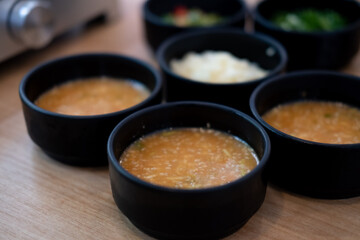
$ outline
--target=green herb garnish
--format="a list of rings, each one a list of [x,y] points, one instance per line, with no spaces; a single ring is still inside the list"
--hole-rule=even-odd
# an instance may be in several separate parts
[[[137,141],[133,144],[135,145],[133,145],[136,150],[140,151],[145,147],[144,143],[140,140]]]
[[[163,136],[170,136],[175,134],[177,132],[173,131],[165,131],[160,134]]]

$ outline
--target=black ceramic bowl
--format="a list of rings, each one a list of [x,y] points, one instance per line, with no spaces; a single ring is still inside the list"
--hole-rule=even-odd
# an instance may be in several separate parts
[[[354,0],[315,1],[311,0],[294,1],[280,0],[266,0],[260,2],[255,8],[253,15],[255,19],[255,30],[264,33],[273,37],[282,43],[286,49],[289,55],[288,70],[305,69],[337,69],[347,65],[356,54],[359,48],[360,36],[360,3]],[[349,23],[346,27],[335,31],[325,32],[306,32],[285,31],[275,25],[269,20],[273,14],[279,11],[292,11],[296,9],[305,9],[303,8],[331,9],[337,12],[347,19]]]
[[[259,83],[284,71],[287,60],[287,54],[281,45],[276,41],[264,35],[258,34],[251,34],[235,29],[214,29],[188,33],[183,33],[173,37],[162,44],[157,53],[157,58],[163,74],[166,86],[165,92],[167,101],[192,100],[206,101],[218,103],[233,107],[245,112],[250,113],[248,105],[250,94]],[[243,58],[256,63],[262,68],[269,71],[268,75],[262,78],[256,80],[240,83],[228,83],[224,84],[218,83],[207,83],[185,78],[174,73],[171,69],[169,64],[172,59],[180,59],[187,53],[191,51],[200,53],[207,50],[222,51],[229,52],[239,58]]]
[[[173,11],[176,6],[185,6],[189,8],[198,8],[206,12],[213,12],[225,17],[225,20],[218,24],[210,27],[211,28],[219,28],[228,26],[244,28],[246,10],[246,6],[243,0],[209,0],[205,1],[201,0],[147,0],[143,6],[143,15],[145,32],[146,38],[153,50],[156,50],[164,40],[173,35],[184,31],[201,29],[204,27],[179,27],[165,23],[161,17],[165,14]]]
[[[111,134],[108,143],[108,151],[111,186],[114,199],[118,207],[130,220],[137,227],[148,234],[161,239],[215,239],[229,234],[240,228],[257,211],[264,201],[267,183],[264,171],[270,151],[270,143],[266,132],[255,120],[236,110],[225,106],[210,103],[198,102],[176,102],[146,108],[128,117],[119,123]],[[260,160],[258,166],[245,176],[230,183],[220,186],[208,188],[187,190],[170,188],[151,184],[139,179],[122,168],[119,163],[120,157],[126,148],[136,140],[145,135],[162,129],[182,127],[207,127],[227,132],[244,140],[254,149]]]
[[[162,81],[157,71],[147,64],[138,60],[123,56],[108,54],[85,54],[66,57],[47,62],[31,70],[22,80],[19,91],[22,103],[25,120],[28,132],[33,141],[45,152],[50,156],[55,159],[68,164],[88,166],[107,165],[106,145],[108,137],[115,126],[118,122],[130,114],[138,110],[151,105],[160,103],[162,99]],[[134,106],[124,110],[107,114],[88,116],[77,116],[65,115],[52,112],[43,109],[34,104],[34,101],[43,93],[54,86],[71,80],[99,76],[105,76],[118,78],[133,79],[141,82],[151,91],[151,95],[144,101]]]
[[[269,171],[270,178],[272,182],[284,188],[294,192],[314,197],[325,198],[343,198],[360,195],[360,144],[326,144],[309,141],[297,138],[284,133],[274,128],[265,122],[261,117],[264,113],[277,105],[293,101],[308,100],[339,101],[360,108],[360,78],[358,77],[327,71],[299,71],[274,78],[258,86],[251,96],[250,105],[252,111],[255,117],[266,129],[270,137],[272,145],[272,153],[270,158]]]

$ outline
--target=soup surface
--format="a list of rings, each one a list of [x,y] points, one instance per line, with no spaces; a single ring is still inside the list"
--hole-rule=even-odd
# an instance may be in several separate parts
[[[360,143],[360,110],[345,104],[338,102],[308,101],[300,101],[277,106],[263,115],[263,119],[269,124],[275,128],[283,132],[296,137],[307,140],[324,143],[341,144],[347,144]]]
[[[150,95],[150,91],[141,83],[135,81],[118,79],[105,77],[99,78],[90,78],[82,80],[75,80],[56,86],[43,94],[35,101],[35,104],[46,110],[63,114],[72,115],[90,115],[105,114],[126,109],[139,103],[146,99]]]
[[[123,154],[120,159],[120,163],[127,171],[143,180],[159,185],[176,188],[186,189],[201,188],[220,185],[228,183],[243,176],[253,169],[258,164],[258,160],[254,151],[249,145],[235,137],[226,133],[212,129],[194,128],[180,128],[176,129],[169,129],[151,134],[139,139],[130,146]]]

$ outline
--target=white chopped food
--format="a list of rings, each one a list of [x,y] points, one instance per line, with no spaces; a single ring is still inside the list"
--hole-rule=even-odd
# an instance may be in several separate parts
[[[212,83],[235,83],[255,80],[265,76],[269,73],[260,67],[255,63],[250,62],[246,59],[240,59],[228,52],[222,51],[206,51],[202,53],[189,52],[181,59],[171,59],[170,66],[173,72],[183,77],[193,80]]]

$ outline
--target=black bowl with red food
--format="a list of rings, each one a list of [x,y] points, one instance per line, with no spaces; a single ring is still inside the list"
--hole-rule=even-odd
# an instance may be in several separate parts
[[[245,24],[246,6],[244,0],[210,0],[206,1],[198,0],[147,0],[143,6],[143,14],[145,34],[147,40],[152,49],[156,51],[157,49],[164,40],[173,35],[184,31],[195,30],[200,30],[206,28],[237,27],[243,29]]]

